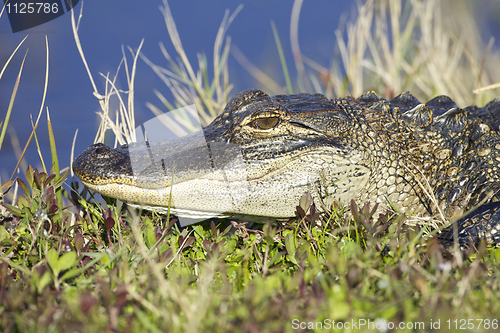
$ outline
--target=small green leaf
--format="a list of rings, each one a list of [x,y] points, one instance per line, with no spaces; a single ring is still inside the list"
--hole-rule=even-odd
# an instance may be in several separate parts
[[[19,197],[18,195],[18,205],[20,209],[24,208],[25,207],[30,207],[31,205],[27,198],[23,197],[25,196],[20,195]]]
[[[51,248],[47,253],[46,257],[49,265],[53,271],[55,276],[56,276],[59,274],[60,270],[57,252],[54,248]]]
[[[287,257],[291,262],[297,265],[298,265],[298,262],[295,255],[296,251],[296,241],[292,233],[290,233],[286,235],[285,240],[285,246],[288,254]]]
[[[28,183],[28,184],[32,189],[34,186],[34,176],[33,178],[34,171],[33,167],[30,165],[28,165],[26,173],[26,179]]]
[[[55,182],[55,187],[58,188],[63,184],[67,177],[70,171],[69,167]]]
[[[81,274],[82,273],[82,269],[80,268],[73,268],[69,270],[64,274],[63,275],[60,280],[63,281],[67,279],[69,279],[77,276]]]
[[[39,280],[37,284],[37,289],[38,293],[41,293],[46,286],[51,282],[52,278],[50,273],[51,272],[47,270],[42,276]]]
[[[5,239],[10,239],[10,234],[8,233],[3,225],[0,225],[0,241],[1,241]]]
[[[30,197],[31,194],[27,185],[19,178],[17,178],[18,185],[21,190],[25,193],[26,196]]]
[[[152,225],[147,225],[145,232],[145,242],[149,249],[156,243],[156,237],[154,231],[154,227],[153,229]]]
[[[43,185],[44,188],[48,186],[55,177],[55,174],[51,174],[51,175],[47,177],[44,181],[44,185],[43,183],[44,187]]]
[[[82,234],[80,232],[76,232],[73,239],[74,241],[74,245],[78,252],[79,251],[83,248],[84,243],[84,239]]]
[[[500,261],[500,249],[496,248],[498,249],[495,249],[491,250],[490,255],[491,259],[495,261]]]
[[[237,244],[236,240],[232,239],[227,241],[224,243],[224,251],[228,251],[225,253],[228,255],[234,252],[235,249]]]
[[[23,215],[20,209],[12,205],[7,204],[3,203],[2,202],[2,206],[3,206],[11,213],[15,216],[20,217],[24,216]]]
[[[268,264],[270,268],[270,266],[271,266],[277,261],[283,257],[286,253],[285,251],[281,251],[281,252],[276,253],[271,259]]]
[[[14,185],[14,182],[10,180],[7,181],[3,184],[0,186],[0,190],[4,190],[9,189]]]
[[[1,242],[0,240],[0,246],[5,247],[11,247],[13,244],[13,240],[9,238],[5,239],[4,238]],[[9,249],[9,251],[7,253],[11,251]]]
[[[346,242],[343,248],[344,255],[349,258],[350,257],[354,256],[361,251],[360,245],[356,242],[352,241],[346,241]]]
[[[60,271],[63,271],[68,269],[72,267],[75,263],[77,256],[76,252],[72,251],[64,254],[58,259],[58,263]]]
[[[293,234],[290,233],[286,235],[285,240],[285,244],[288,254],[293,255],[295,252],[296,246],[296,242],[294,238]]]

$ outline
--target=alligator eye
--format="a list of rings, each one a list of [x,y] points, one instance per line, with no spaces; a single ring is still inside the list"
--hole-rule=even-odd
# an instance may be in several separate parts
[[[279,124],[280,117],[269,117],[267,118],[258,118],[254,123],[254,127],[256,128],[265,130],[273,128]]]

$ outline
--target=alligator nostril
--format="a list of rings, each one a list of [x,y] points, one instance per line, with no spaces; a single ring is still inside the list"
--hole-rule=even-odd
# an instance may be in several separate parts
[[[109,158],[109,148],[108,150],[106,146],[102,146],[94,148],[94,153],[96,158],[100,159],[105,158]]]
[[[99,159],[100,158],[104,157],[108,154],[105,154],[105,149],[102,148],[104,147],[100,147],[95,149],[95,153]]]

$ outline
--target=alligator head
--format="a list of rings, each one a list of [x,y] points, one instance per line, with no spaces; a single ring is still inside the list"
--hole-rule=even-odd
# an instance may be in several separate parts
[[[355,121],[342,104],[331,102],[321,95],[302,94],[270,97],[258,90],[247,90],[236,95],[229,103],[222,114],[201,131],[178,139],[137,143],[112,149],[102,144],[95,144],[86,149],[73,163],[73,169],[84,185],[104,195],[117,198],[145,208],[164,210],[169,206],[177,215],[193,217],[208,217],[216,215],[251,215],[283,218],[294,216],[296,203],[304,192],[310,192],[318,200],[340,200],[344,197],[354,197],[367,185],[371,172],[370,155],[354,148],[347,138],[352,136],[359,126],[350,125]]]
[[[137,143],[112,149],[100,144],[92,145],[73,162],[73,169],[84,185],[106,196],[114,197],[144,208],[164,210],[169,206],[176,215],[203,218],[214,216],[247,215],[281,218],[294,216],[297,203],[304,192],[310,192],[318,208],[328,208],[334,200],[345,203],[353,199],[394,204],[402,210],[416,214],[435,215],[440,210],[451,220],[480,203],[500,200],[500,141],[499,128],[500,100],[491,101],[485,108],[471,107],[460,109],[447,96],[439,96],[425,104],[420,103],[411,93],[404,93],[389,101],[368,93],[356,99],[352,97],[330,100],[319,94],[302,94],[269,96],[258,90],[246,90],[236,95],[228,104],[222,114],[203,130],[178,139]]]

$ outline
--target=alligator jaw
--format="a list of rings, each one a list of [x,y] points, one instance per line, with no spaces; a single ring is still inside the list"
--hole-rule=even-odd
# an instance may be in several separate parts
[[[96,152],[115,158],[125,148],[119,148],[117,152],[101,144],[88,149],[76,159],[73,168],[85,186],[105,196],[116,198],[141,208],[164,212],[170,208],[175,215],[189,218],[237,216],[263,216],[275,218],[287,218],[295,216],[295,205],[290,205],[289,202],[297,202],[304,192],[319,194],[328,192],[333,194],[332,198],[341,199],[335,194],[352,195],[365,185],[368,180],[369,173],[362,173],[363,181],[354,181],[354,174],[360,175],[362,168],[351,171],[349,165],[355,162],[342,158],[336,148],[321,149],[311,154],[302,154],[280,159],[275,163],[268,162],[263,168],[266,173],[260,174],[255,171],[251,174],[259,178],[250,178],[246,172],[247,166],[254,167],[253,163],[246,163],[241,159],[233,159],[232,163],[226,163],[220,168],[203,168],[193,169],[191,174],[179,163],[173,166],[173,175],[170,169],[166,168],[167,175],[152,180],[154,164],[137,176],[128,176],[123,178],[127,182],[121,183],[120,175],[91,175],[89,171],[82,175],[82,166],[93,164],[89,161],[102,160],[106,157],[97,157]],[[322,178],[335,179],[326,187],[321,189]],[[133,161],[129,166],[124,168],[124,175],[133,174]],[[214,149],[209,160],[214,159]],[[327,166],[337,165],[337,168],[327,168]],[[181,170],[177,178],[175,170]],[[184,152],[184,156],[189,157],[189,152]],[[353,174],[353,179],[349,178],[349,174]],[[303,163],[309,164],[305,169]],[[98,181],[93,182],[92,176]],[[293,185],[289,186],[292,179]]]

